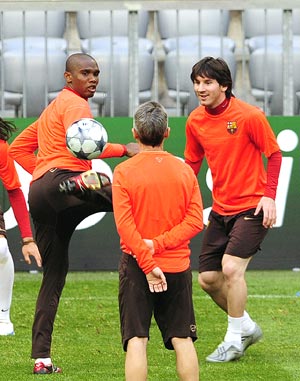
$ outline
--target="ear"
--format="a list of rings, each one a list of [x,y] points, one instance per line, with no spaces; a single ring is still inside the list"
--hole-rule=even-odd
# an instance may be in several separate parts
[[[68,84],[72,83],[72,77],[71,73],[66,71],[64,74],[64,77],[67,84],[68,82]]]
[[[220,86],[221,90],[221,91],[225,93],[227,91],[228,87],[229,86]]]
[[[136,138],[136,141],[139,137],[137,132],[135,128],[132,128],[132,133],[135,140]]]
[[[164,134],[164,138],[168,138],[170,135],[170,127],[167,127],[167,128]]]

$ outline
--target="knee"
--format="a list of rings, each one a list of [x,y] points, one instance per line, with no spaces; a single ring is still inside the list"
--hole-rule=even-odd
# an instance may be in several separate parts
[[[217,288],[218,288],[218,283],[220,275],[218,272],[212,271],[207,271],[209,272],[205,272],[199,273],[198,278],[198,282],[201,288],[205,291],[209,293],[213,291]]]
[[[146,353],[147,348],[148,338],[146,337],[133,337],[128,340],[126,344],[126,348],[127,352],[133,352],[141,354],[142,353]]]
[[[223,271],[224,278],[227,283],[234,282],[240,279],[244,279],[244,271],[245,273],[243,266],[240,266],[238,262],[233,259],[234,260],[228,260],[224,261],[222,268],[222,273]]]
[[[227,261],[227,262],[223,264],[222,271],[225,279],[231,279],[234,275],[236,273],[236,269],[234,265],[231,261]]]
[[[177,356],[183,356],[184,360],[189,359],[186,361],[190,361],[195,353],[195,349],[193,341],[191,337],[186,337],[182,338],[178,337],[173,337],[171,340],[172,344]]]

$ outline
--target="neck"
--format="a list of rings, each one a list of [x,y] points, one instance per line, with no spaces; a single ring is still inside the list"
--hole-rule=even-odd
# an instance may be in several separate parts
[[[228,106],[230,99],[231,98],[225,98],[219,105],[214,108],[209,108],[207,107],[205,108],[208,113],[213,115],[217,115],[222,113]]]
[[[140,143],[139,142],[140,152],[145,151],[143,152],[150,151],[163,151],[163,145],[155,146],[155,147],[144,145]]]
[[[86,100],[88,99],[83,97],[79,94],[79,93],[67,85],[66,86],[65,84],[64,89],[66,89],[74,93],[80,97]]]

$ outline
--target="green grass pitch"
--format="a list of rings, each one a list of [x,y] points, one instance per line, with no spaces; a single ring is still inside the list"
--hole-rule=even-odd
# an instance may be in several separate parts
[[[102,381],[124,380],[124,355],[121,344],[120,336],[117,295],[118,291],[118,272],[88,272],[69,273],[61,300],[55,324],[52,355],[54,362],[63,369],[63,373],[46,376],[32,376],[33,361],[30,357],[31,341],[31,327],[36,298],[42,275],[19,272],[15,275],[14,295],[11,316],[15,327],[16,335],[12,337],[0,337],[1,359],[0,381],[29,381],[44,377],[64,381]],[[197,285],[197,273],[193,273],[194,277],[194,300],[199,339],[195,343],[199,359],[201,381],[295,381],[300,379],[299,347],[300,343],[300,272],[286,271],[248,271],[247,276],[249,297],[247,309],[251,315],[261,326],[264,332],[264,337],[262,341],[248,349],[245,356],[240,361],[224,364],[211,364],[205,362],[205,357],[212,352],[223,338],[227,324],[226,316]],[[177,381],[174,352],[164,349],[157,326],[153,321],[148,351],[149,381]]]

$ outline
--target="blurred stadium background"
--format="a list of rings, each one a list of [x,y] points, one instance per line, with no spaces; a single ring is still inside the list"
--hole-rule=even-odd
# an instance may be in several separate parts
[[[65,60],[69,54],[81,51],[90,53],[98,59],[101,71],[100,84],[91,104],[95,117],[100,119],[108,131],[110,140],[127,143],[131,138],[131,117],[138,104],[149,99],[155,99],[163,104],[171,117],[170,124],[173,132],[165,147],[171,152],[182,157],[184,146],[184,125],[187,114],[198,104],[189,77],[192,65],[202,57],[208,55],[224,57],[230,65],[234,80],[234,92],[236,96],[263,109],[266,113],[277,136],[284,158],[277,201],[279,208],[279,222],[266,239],[262,253],[257,256],[250,267],[254,269],[288,269],[300,266],[298,220],[300,204],[299,200],[300,178],[299,127],[300,75],[300,1],[247,1],[239,2],[227,0],[213,1],[85,1],[71,0],[33,1],[22,0],[18,1],[1,1],[0,21],[0,113],[2,117],[14,119],[20,131],[39,115],[45,106],[53,99],[64,84],[63,75]],[[113,270],[117,268],[119,248],[112,215],[94,216],[75,232],[71,247],[70,270]],[[15,260],[16,270],[29,270],[22,261],[19,234],[4,190],[0,186],[0,205],[4,208],[11,250]],[[208,175],[203,170],[199,178],[207,213],[211,204]],[[197,258],[202,238],[201,234],[192,241],[192,267],[197,269]],[[20,170],[20,174],[27,194],[30,176]],[[107,160],[103,165],[111,173],[118,160]]]
[[[299,67],[300,55],[300,0],[247,1],[239,2],[227,0],[213,1],[113,1],[69,1],[55,0],[49,1],[5,1],[1,2],[0,17],[0,95],[2,115],[36,117],[47,103],[52,100],[63,84],[64,59],[71,53],[79,51],[89,52],[98,59],[102,72],[100,85],[92,103],[96,115],[103,116],[131,116],[137,104],[150,98],[160,101],[168,108],[169,113],[175,116],[185,115],[197,105],[189,78],[192,65],[204,55],[223,56],[230,65],[234,80],[234,89],[237,96],[264,109],[268,115],[299,115],[300,83]]]

